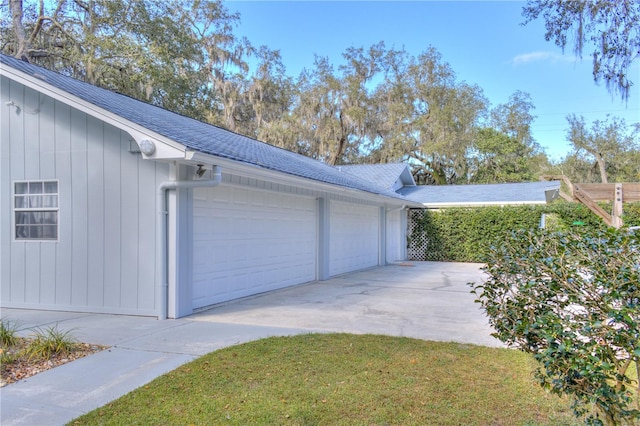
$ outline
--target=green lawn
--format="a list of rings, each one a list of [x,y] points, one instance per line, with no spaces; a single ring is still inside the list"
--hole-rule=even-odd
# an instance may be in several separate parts
[[[569,401],[546,393],[535,383],[532,374],[534,363],[531,357],[518,351],[452,343],[439,343],[406,338],[371,335],[329,334],[311,334],[291,337],[277,337],[252,342],[213,352],[179,368],[103,407],[75,420],[70,424],[132,424],[175,425],[204,424],[379,425],[546,425],[581,424],[573,419]]]

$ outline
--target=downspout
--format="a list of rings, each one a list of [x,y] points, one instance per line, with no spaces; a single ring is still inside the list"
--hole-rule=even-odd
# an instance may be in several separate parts
[[[185,189],[217,186],[221,183],[222,175],[219,166],[213,166],[212,173],[212,179],[205,180],[183,181],[166,181],[161,183],[158,188],[156,204],[157,211],[160,216],[157,221],[157,265],[159,265],[160,271],[157,287],[158,319],[166,319],[168,312],[168,246],[168,239],[167,230],[168,226],[167,195],[167,190]]]
[[[406,209],[407,207],[407,205],[402,205],[401,207],[390,210],[386,210],[386,213],[392,213],[397,211]]]

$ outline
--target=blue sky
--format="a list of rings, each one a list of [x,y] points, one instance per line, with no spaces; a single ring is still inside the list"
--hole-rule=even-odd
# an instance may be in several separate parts
[[[303,68],[312,68],[315,54],[329,58],[334,67],[341,64],[343,52],[349,47],[368,47],[382,40],[388,48],[406,49],[411,55],[417,55],[433,45],[456,73],[458,80],[480,86],[493,106],[507,101],[510,95],[518,90],[529,93],[536,108],[533,113],[537,116],[532,129],[534,138],[544,148],[551,159],[559,160],[571,149],[566,137],[568,114],[583,115],[588,123],[606,118],[607,114],[624,118],[628,124],[640,121],[640,69],[637,60],[630,74],[635,85],[627,104],[609,94],[604,86],[593,83],[590,49],[584,50],[582,61],[575,59],[571,45],[564,53],[552,43],[544,40],[544,22],[537,21],[524,26],[521,12],[524,2],[510,1],[408,1],[404,2],[370,1],[255,1],[232,0],[224,2],[228,9],[241,15],[235,35],[247,37],[253,45],[265,45],[280,52],[289,76],[297,77]]]

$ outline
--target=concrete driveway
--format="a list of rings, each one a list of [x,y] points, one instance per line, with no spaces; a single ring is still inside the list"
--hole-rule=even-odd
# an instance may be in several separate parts
[[[467,283],[480,281],[482,277],[479,264],[431,262],[408,262],[349,274],[326,281],[291,288],[231,303],[190,316],[191,320],[275,327],[298,328],[320,332],[370,333],[412,337],[429,340],[462,342],[488,346],[500,346],[499,342],[491,336],[491,330]]]
[[[322,282],[316,282],[221,305],[185,318],[161,321],[148,317],[11,309],[2,309],[2,320],[18,321],[26,335],[31,328],[57,326],[60,330],[71,331],[82,342],[109,345],[110,349],[36,375],[31,378],[0,388],[0,425],[59,425],[103,405],[171,370],[206,353],[224,347],[270,336],[318,332],[373,333],[492,346],[503,346],[490,335],[491,330],[467,283],[480,281],[483,277],[478,264],[424,262],[409,262],[410,266],[392,265],[346,275]]]

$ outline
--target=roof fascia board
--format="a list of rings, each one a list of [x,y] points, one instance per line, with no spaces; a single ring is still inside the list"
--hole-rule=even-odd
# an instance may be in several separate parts
[[[4,75],[13,80],[23,85],[70,106],[93,117],[101,120],[117,128],[126,132],[132,136],[138,144],[145,139],[151,139],[155,142],[159,142],[161,146],[156,146],[156,152],[150,156],[142,154],[144,158],[162,159],[166,160],[184,158],[186,147],[166,137],[151,131],[145,127],[125,119],[118,115],[93,104],[41,80],[24,73],[9,66],[3,65],[0,69],[0,75]]]
[[[405,168],[400,175],[401,181],[403,182],[404,186],[416,186],[416,184],[408,165],[405,165]]]
[[[462,207],[474,207],[497,206],[527,205],[542,205],[546,204],[546,201],[523,201],[513,202],[506,201],[502,202],[471,202],[449,203],[422,203],[422,208],[435,209],[445,208]]]
[[[420,203],[414,202],[407,199],[398,199],[386,196],[326,183],[303,177],[294,175],[290,175],[279,171],[261,168],[260,166],[224,158],[195,151],[188,151],[187,156],[194,164],[203,163],[221,166],[223,170],[239,176],[255,179],[256,178],[268,180],[280,184],[300,187],[302,181],[304,187],[315,190],[337,194],[372,202],[378,204],[382,203],[389,206],[394,206],[423,207]]]

